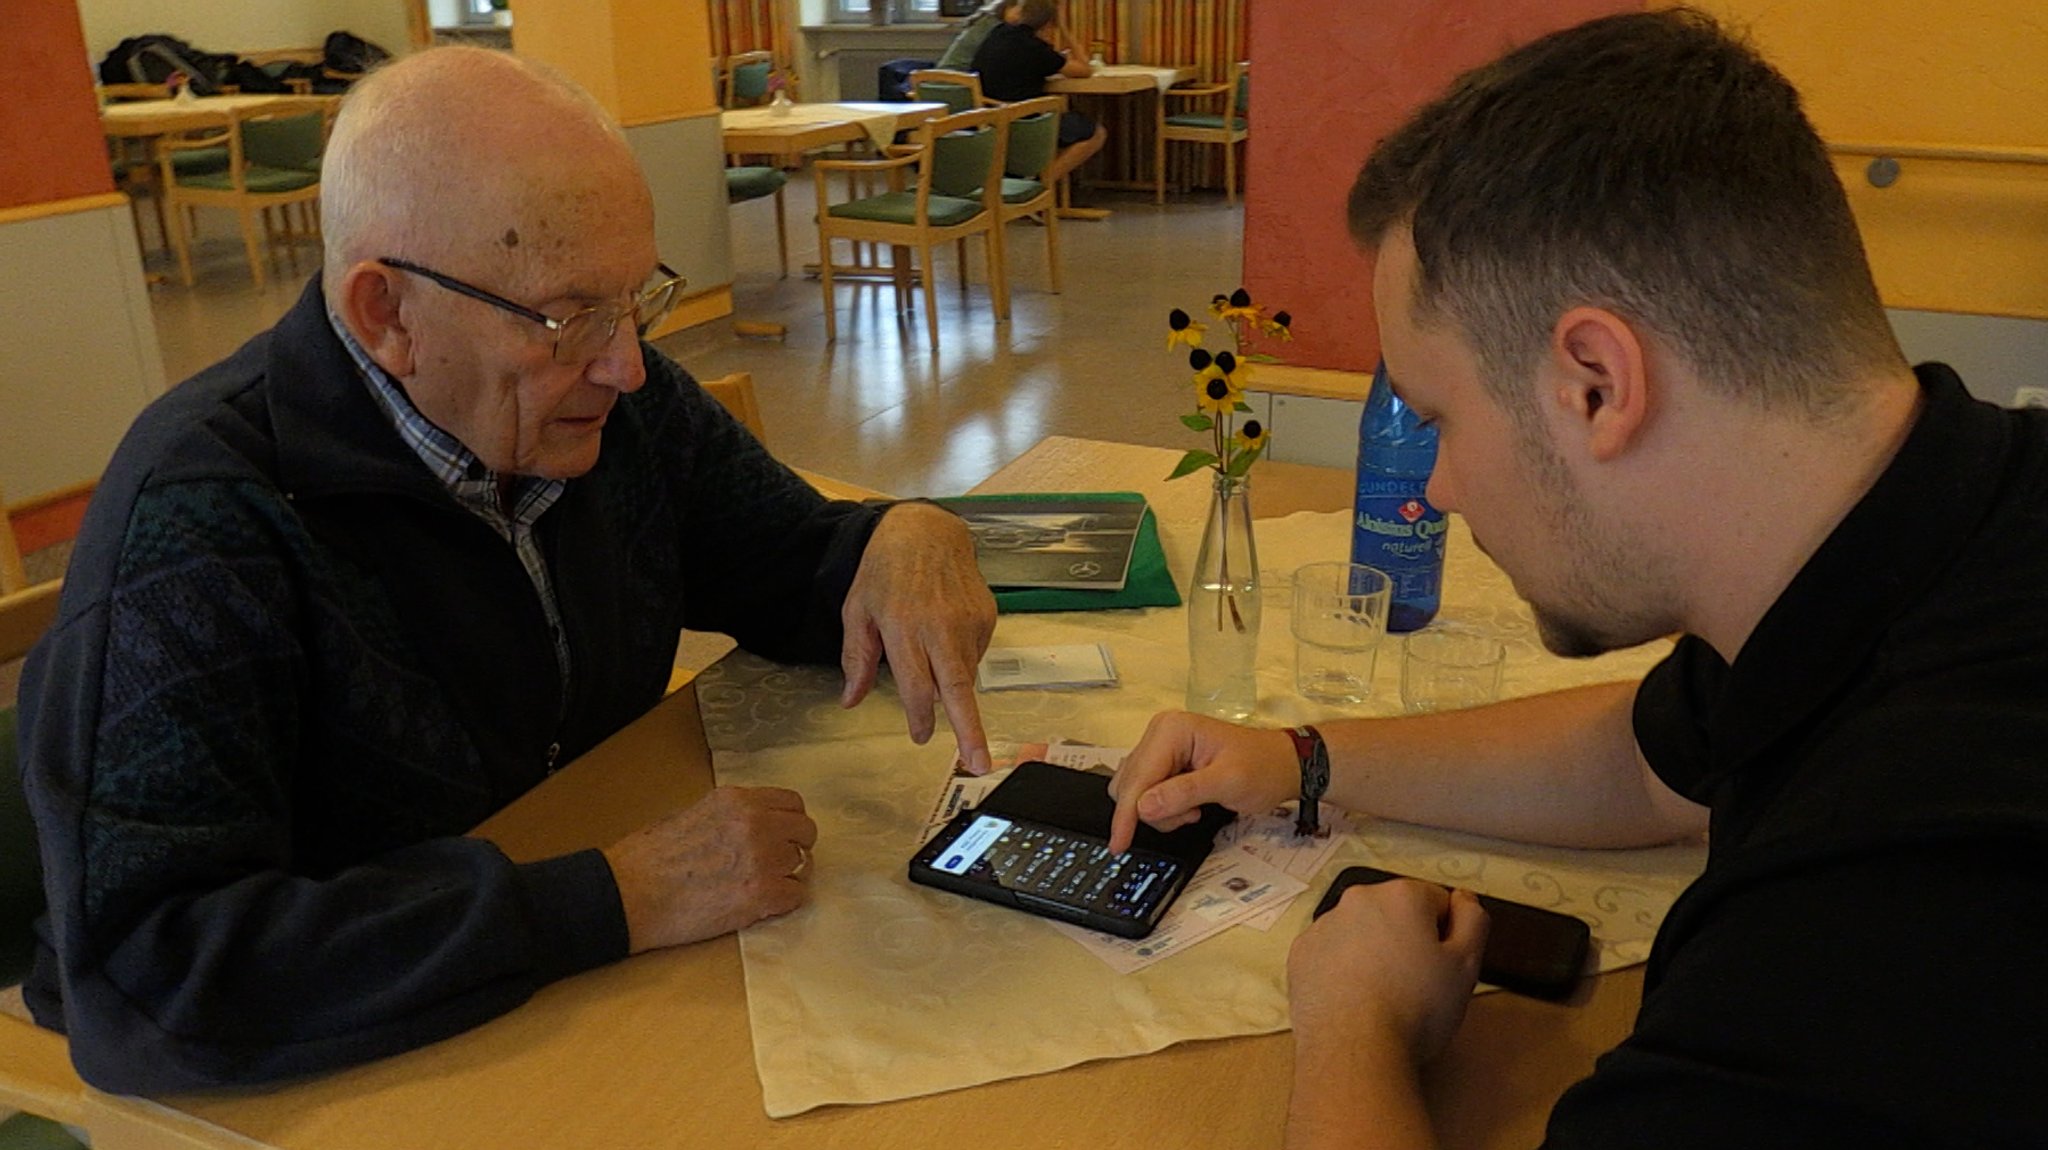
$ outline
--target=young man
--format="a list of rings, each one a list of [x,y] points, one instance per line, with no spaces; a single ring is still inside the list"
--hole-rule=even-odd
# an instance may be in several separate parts
[[[2005,411],[1973,400],[1946,366],[1907,367],[1891,335],[1841,186],[1789,83],[1703,16],[1682,10],[1610,17],[1550,36],[1470,74],[1377,148],[1351,194],[1352,231],[1377,257],[1373,288],[1387,366],[1398,392],[1441,432],[1429,499],[1460,514],[1531,605],[1552,651],[1580,656],[1682,632],[1674,653],[1644,679],[1512,701],[1466,713],[1327,723],[1330,799],[1372,815],[1581,848],[1647,845],[1712,831],[1706,873],[1675,905],[1654,944],[1635,1032],[1555,1107],[1553,1146],[2048,1145],[2048,995],[2035,967],[2048,942],[2048,413]],[[1296,942],[1289,969],[1297,1051],[1289,1146],[1429,1146],[1419,1074],[1461,1022],[1487,928],[1473,897],[1404,881],[1355,890]],[[1305,771],[1287,734],[1168,714],[1155,720],[1117,778],[1119,846],[1138,820],[1177,826],[1204,800],[1256,811],[1298,794]]]
[[[1094,73],[1085,53],[1063,40],[1057,20],[1056,0],[1021,0],[1014,21],[992,29],[974,57],[973,69],[980,74],[984,96],[1007,103],[1036,98],[1046,94],[1047,81],[1055,75],[1084,78]],[[1055,184],[1102,149],[1107,132],[1085,114],[1069,111],[1062,114],[1058,132],[1058,152],[1045,177]]]
[[[417,1047],[504,1013],[545,983],[642,950],[716,936],[801,905],[815,828],[794,792],[726,788],[607,847],[521,865],[465,832],[659,700],[682,626],[723,631],[772,658],[842,662],[848,706],[867,694],[885,652],[917,740],[929,737],[940,700],[968,756],[986,757],[971,684],[994,617],[965,526],[932,506],[829,503],[769,455],[675,364],[636,337],[671,309],[679,284],[655,251],[652,198],[627,142],[595,102],[556,75],[509,53],[441,48],[411,56],[357,85],[338,119],[323,167],[324,270],[276,327],[156,402],[137,422],[100,485],[73,559],[57,624],[30,660],[20,696],[26,785],[42,842],[50,917],[25,998],[41,1023],[67,1031],[81,1076],[106,1090],[155,1093],[279,1079]]]

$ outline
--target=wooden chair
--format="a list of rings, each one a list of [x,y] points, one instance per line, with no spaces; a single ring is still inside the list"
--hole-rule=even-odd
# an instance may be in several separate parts
[[[59,1123],[82,1127],[86,1117],[85,1087],[71,1066],[64,1037],[0,1011],[0,1113],[14,1109],[22,1112],[0,1122],[0,1145],[55,1149],[80,1147]],[[32,825],[28,818],[16,753],[16,723],[12,706],[0,707],[0,987],[11,987],[23,978],[34,948],[33,923],[43,909],[43,893]],[[0,664],[24,656],[53,621],[61,583],[55,580],[28,587],[13,529],[4,511],[0,509]]]
[[[1057,183],[1045,177],[1058,152],[1058,131],[1063,102],[1059,97],[1048,96],[999,106],[999,117],[1006,134],[1000,213],[1001,268],[1006,280],[1010,266],[1007,224],[1020,218],[1039,216],[1046,237],[1048,270],[1051,292],[1061,292]],[[1003,294],[1008,300],[1008,286],[1006,281]]]
[[[944,103],[953,114],[989,107],[996,103],[983,94],[978,73],[945,69],[932,68],[915,70],[908,74],[907,85],[915,101]]]
[[[757,106],[766,102],[772,97],[773,81],[777,72],[772,51],[761,50],[737,53],[727,57],[723,71],[723,107],[730,108]]]
[[[1163,205],[1166,176],[1166,145],[1169,140],[1220,146],[1224,149],[1226,200],[1234,206],[1238,179],[1237,145],[1249,138],[1249,61],[1233,63],[1225,83],[1171,88],[1162,93],[1155,130],[1155,202]],[[1220,112],[1195,110],[1169,113],[1173,102],[1208,101],[1213,108],[1216,97],[1228,95],[1228,102]]]
[[[172,236],[184,284],[192,285],[189,222],[179,210],[209,206],[229,208],[238,214],[252,275],[259,288],[266,282],[261,249],[278,236],[269,223],[268,209],[317,202],[320,176],[317,166],[333,101],[319,98],[284,98],[229,115],[217,131],[186,139],[164,141],[160,146],[159,175],[174,225]],[[179,172],[175,156],[186,149],[224,145],[229,148],[229,166],[222,172],[190,175]],[[264,213],[264,238],[259,244],[257,214]]]
[[[818,160],[812,165],[817,189],[820,265],[828,343],[837,339],[831,240],[838,239],[892,244],[899,313],[911,297],[906,248],[918,248],[930,346],[935,351],[939,342],[932,250],[939,243],[956,241],[963,292],[967,282],[966,237],[983,235],[996,318],[1004,321],[1009,316],[999,235],[1005,136],[994,108],[936,118],[916,127],[914,145],[897,148],[886,158],[871,160]],[[891,191],[831,204],[828,181],[832,172],[869,173],[887,177]],[[915,174],[915,190],[905,188],[905,177]]]
[[[725,173],[729,203],[735,204],[773,196],[780,271],[780,278],[787,279],[789,274],[789,261],[784,190],[788,180],[787,174],[777,167],[760,165],[743,165],[726,168]]]

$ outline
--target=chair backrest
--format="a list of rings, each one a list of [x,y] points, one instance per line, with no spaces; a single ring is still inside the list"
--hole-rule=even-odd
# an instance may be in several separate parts
[[[773,52],[762,50],[734,54],[726,59],[724,103],[725,107],[744,107],[758,104],[768,97],[774,72]]]
[[[288,107],[243,117],[240,123],[243,155],[248,163],[279,169],[314,170],[324,149],[328,119],[322,110],[292,112]]]
[[[765,444],[766,439],[765,426],[757,401],[750,372],[738,372],[720,378],[699,382],[705,391],[724,406],[755,438]]]
[[[28,585],[28,578],[11,519],[6,512],[4,491],[0,491],[0,594],[24,590]]]
[[[999,129],[999,109],[985,109],[936,118],[919,127],[919,139],[929,148],[928,181],[932,193],[961,198],[999,198],[1003,153],[1003,134]]]
[[[1007,125],[1007,136],[1004,166],[1006,174],[1016,178],[1035,179],[1041,177],[1057,156],[1060,98],[1048,96],[1006,105],[1002,108]]]
[[[1238,116],[1246,116],[1249,111],[1249,83],[1250,61],[1239,61],[1232,65],[1228,82],[1233,91],[1232,113]]]
[[[946,103],[950,112],[956,114],[984,107],[988,102],[983,94],[978,73],[943,69],[922,69],[909,73],[908,82],[913,99],[922,102]]]

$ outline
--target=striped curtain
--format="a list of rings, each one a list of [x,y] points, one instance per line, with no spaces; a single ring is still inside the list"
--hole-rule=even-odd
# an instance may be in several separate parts
[[[763,50],[773,51],[777,68],[788,70],[794,65],[794,49],[791,31],[794,23],[788,10],[791,0],[707,0],[711,32],[711,50],[719,61],[736,53]]]
[[[1106,62],[1187,65],[1197,68],[1199,82],[1222,83],[1233,62],[1248,58],[1249,0],[1062,0],[1060,18],[1074,36],[1102,55]],[[1151,187],[1153,115],[1149,101],[1091,100],[1085,110],[1105,117],[1111,138],[1089,174],[1111,186]],[[1221,189],[1223,174],[1222,156],[1216,148],[1170,147],[1169,178]],[[1220,111],[1222,106],[1195,108],[1176,101],[1175,110]]]
[[[1146,55],[1151,62],[1197,67],[1199,83],[1224,83],[1234,62],[1249,59],[1249,0],[1152,0],[1145,32]],[[1219,148],[1170,145],[1167,159],[1169,184],[1180,179],[1197,187],[1222,188],[1223,159]],[[1217,97],[1213,106],[1197,106],[1192,101],[1175,101],[1174,111],[1222,112],[1223,98]],[[1251,85],[1256,95],[1256,77]]]

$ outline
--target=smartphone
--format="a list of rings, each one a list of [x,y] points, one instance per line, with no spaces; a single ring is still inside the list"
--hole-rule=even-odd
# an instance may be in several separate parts
[[[1482,957],[1480,977],[1483,981],[1520,994],[1553,1001],[1569,998],[1583,974],[1590,945],[1590,929],[1584,921],[1572,916],[1482,894],[1477,896],[1490,919],[1489,937]],[[1365,866],[1352,866],[1338,873],[1313,913],[1316,918],[1336,906],[1344,891],[1353,885],[1374,884],[1403,876]]]
[[[1135,940],[1149,935],[1192,875],[1194,867],[1167,854],[1135,847],[1121,856],[1109,852],[1106,838],[1065,830],[1032,820],[976,809],[959,813],[910,860],[909,877],[913,881]]]

